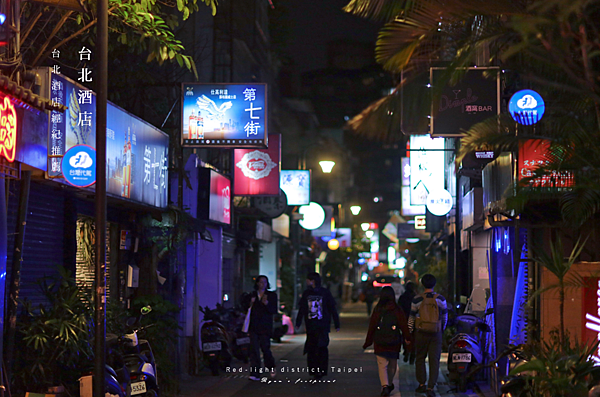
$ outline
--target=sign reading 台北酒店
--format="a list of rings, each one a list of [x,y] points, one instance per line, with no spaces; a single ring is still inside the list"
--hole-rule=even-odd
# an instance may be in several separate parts
[[[107,194],[163,208],[168,205],[168,154],[169,136],[153,126],[109,102],[107,106],[107,123],[106,140]],[[62,166],[63,158],[68,150],[77,145],[87,145],[95,149],[96,145],[96,97],[94,92],[62,75],[48,71],[48,97],[55,102],[69,107],[64,113],[52,111],[50,115],[48,142],[48,177],[57,179],[64,178]]]
[[[235,166],[234,179],[234,195],[239,196],[279,196],[280,190],[280,178],[281,146],[280,135],[272,133],[269,137],[269,145],[268,149],[238,149],[234,150],[234,162]]]
[[[182,83],[182,107],[181,142],[183,147],[216,147],[237,148],[250,147],[263,148],[267,147],[267,86],[263,83]]]

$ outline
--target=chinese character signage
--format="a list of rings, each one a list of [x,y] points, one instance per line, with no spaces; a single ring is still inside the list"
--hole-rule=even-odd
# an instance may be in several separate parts
[[[532,125],[537,123],[543,116],[545,112],[545,104],[541,96],[536,91],[526,89],[516,92],[511,98],[508,105],[509,112],[514,120],[520,124],[525,125]]]
[[[280,190],[280,170],[281,154],[280,135],[272,133],[269,137],[269,145],[268,149],[238,149],[234,150],[234,163],[235,167],[234,176],[234,195],[239,196],[279,196]]]
[[[167,187],[168,177],[167,171],[169,138],[165,133],[109,102],[107,108],[107,151],[106,155],[107,177],[107,194],[159,207],[166,207],[168,203]],[[48,140],[48,177],[53,178],[63,178],[63,157],[68,150],[77,145],[87,145],[95,149],[96,138],[95,121],[96,101],[95,93],[63,76],[51,73],[49,84],[51,100],[69,107],[64,113],[51,111]]]
[[[255,147],[262,148],[267,147],[267,101],[266,84],[254,83],[205,84],[200,83],[182,83],[182,129],[181,134],[182,146],[195,147]]]
[[[198,216],[204,219],[226,224],[231,224],[231,184],[228,178],[209,168],[204,168],[200,170],[199,179],[199,185],[208,188],[198,189],[199,196],[198,203]]]
[[[525,178],[534,177],[536,169],[549,163],[547,155],[550,149],[550,141],[539,139],[533,139],[519,142],[519,152],[518,161],[519,181]],[[564,188],[572,186],[574,182],[572,173],[566,172],[562,172],[554,171],[551,173],[529,181],[529,185],[533,187],[543,187]]]
[[[0,100],[0,155],[10,162],[14,161],[16,153],[17,129],[17,116],[15,107],[8,96],[6,96]]]
[[[96,153],[95,149],[87,145],[76,145],[67,151],[63,157],[62,162],[62,167],[64,179],[73,186],[80,187],[88,187],[95,183],[96,179]]]
[[[308,205],[310,202],[310,170],[282,170],[280,178],[280,186],[287,196],[287,204],[292,206],[303,205]]]
[[[582,342],[592,344],[597,342],[600,338],[600,279],[596,277],[583,277],[582,300],[582,328]],[[600,345],[594,351],[590,358],[598,365],[600,364]]]
[[[426,201],[428,194],[432,191],[444,188],[444,151],[444,138],[430,138],[429,135],[410,135],[410,203],[412,206],[419,205],[426,205]]]
[[[431,120],[431,135],[441,137],[462,136],[461,130],[467,130],[475,124],[499,114],[500,108],[500,98],[499,94],[500,84],[498,68],[468,68],[463,78],[456,85],[443,87],[438,99],[432,103]],[[437,89],[436,84],[440,84],[441,78],[446,72],[446,68],[430,68],[430,85]],[[486,73],[492,76],[486,77]]]

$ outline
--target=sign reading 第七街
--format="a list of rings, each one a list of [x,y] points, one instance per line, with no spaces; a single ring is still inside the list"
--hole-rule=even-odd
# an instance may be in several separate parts
[[[267,86],[263,83],[182,83],[182,107],[181,142],[183,147],[250,147],[263,148],[267,147]]]
[[[431,121],[431,136],[444,137],[462,136],[461,130],[467,130],[472,126],[489,118],[498,115],[500,111],[500,84],[499,71],[497,67],[480,67],[476,68],[467,68],[463,77],[459,82],[452,86],[436,87],[445,80],[441,78],[446,72],[446,68],[430,68],[430,83],[433,88],[441,88],[441,93],[436,101],[432,102]]]
[[[163,208],[168,205],[168,156],[169,136],[160,130],[109,102],[107,106],[107,123],[106,140],[107,194],[113,196],[131,200]],[[74,146],[85,145],[96,148],[96,97],[94,92],[60,74],[48,72],[48,96],[55,102],[69,107],[64,113],[52,111],[50,115],[48,142],[48,178],[64,179],[63,160],[66,152]]]
[[[239,196],[279,196],[280,190],[280,178],[281,146],[280,135],[272,133],[269,137],[269,145],[268,149],[238,149],[234,150],[234,162],[235,166],[234,177],[234,195]]]

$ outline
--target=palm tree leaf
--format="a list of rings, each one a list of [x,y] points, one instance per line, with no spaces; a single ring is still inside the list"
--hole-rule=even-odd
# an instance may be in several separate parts
[[[352,131],[359,136],[379,141],[390,142],[395,142],[403,139],[401,127],[401,115],[400,96],[397,90],[395,92],[373,103],[359,114],[353,118],[346,124],[346,128]]]
[[[411,0],[393,1],[395,0],[351,0],[343,9],[344,11],[362,17],[379,21],[388,21],[392,20],[414,6],[415,2]]]

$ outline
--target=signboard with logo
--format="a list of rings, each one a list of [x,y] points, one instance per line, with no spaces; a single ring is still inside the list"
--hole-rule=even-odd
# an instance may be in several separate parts
[[[263,212],[269,217],[274,218],[278,217],[284,213],[287,208],[287,200],[286,195],[284,191],[280,189],[280,195],[273,197],[265,196],[267,197],[252,197],[252,206],[257,208]]]
[[[107,185],[107,194],[113,196],[143,203],[162,208],[168,205],[168,155],[169,137],[157,128],[109,102],[107,108],[107,141],[106,145]],[[70,107],[65,113],[51,111],[48,138],[48,177],[60,180],[64,177],[62,167],[64,154],[75,145],[86,145],[95,148],[96,138],[96,122],[95,118],[96,104],[96,96],[92,91],[59,74],[49,73],[49,97],[54,101]]]
[[[527,89],[516,92],[511,98],[508,105],[509,112],[514,120],[520,124],[525,125],[532,125],[541,120],[545,112],[545,104],[542,97],[535,91]]]
[[[70,184],[77,187],[87,187],[93,185],[96,181],[96,153],[95,149],[87,145],[76,145],[67,151],[63,157],[62,164],[63,175],[66,181]]]
[[[582,343],[593,343],[600,340],[600,278],[596,277],[584,277],[583,280],[584,287],[582,288],[583,292],[582,312]],[[600,346],[590,358],[598,365],[600,364]]]
[[[278,196],[280,191],[280,174],[281,152],[281,143],[279,134],[271,134],[269,137],[269,145],[268,149],[238,149],[234,150],[234,161],[235,165],[234,178],[234,195],[239,196]]]
[[[462,135],[461,130],[466,130],[475,124],[499,114],[500,110],[500,88],[499,69],[494,67],[488,68],[468,68],[463,78],[456,85],[441,87],[441,94],[436,102],[432,102],[431,121],[431,137],[454,137]],[[434,89],[446,72],[446,68],[430,68],[430,84]],[[489,73],[491,76],[486,77]]]
[[[306,205],[310,203],[310,170],[282,170],[280,178],[280,187],[286,194],[288,200],[287,204],[293,206],[302,205]]]
[[[548,159],[547,155],[550,148],[550,141],[539,139],[534,139],[519,142],[519,152],[518,161],[519,181],[525,178],[534,176],[534,171],[539,167],[548,163]],[[559,172],[555,171],[551,174],[548,174],[530,181],[530,186],[539,187],[543,187],[564,188],[572,186],[574,182],[573,175],[567,172]]]
[[[443,216],[449,213],[452,208],[453,204],[453,198],[451,194],[447,190],[443,189],[435,189],[430,192],[427,197],[426,205],[428,210],[433,214],[437,216]]]
[[[199,196],[198,201],[198,216],[203,219],[226,224],[231,224],[231,186],[229,178],[225,177],[214,170],[207,168],[199,169],[199,185],[205,188],[198,189]]]
[[[14,161],[16,153],[17,129],[17,114],[14,105],[9,97],[5,96],[0,102],[0,155],[10,162]]]
[[[427,197],[430,191],[444,188],[444,157],[442,149],[444,149],[444,138],[431,138],[427,135],[410,135],[410,146],[411,150],[410,155],[410,204],[414,206],[417,205],[425,205]]]
[[[267,147],[267,85],[262,83],[228,83],[224,84],[210,83],[182,83],[182,129],[181,133],[182,147],[254,147],[263,148]]]

